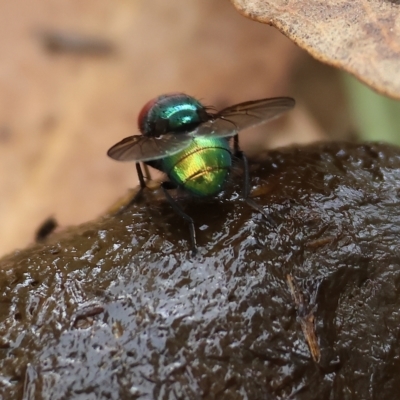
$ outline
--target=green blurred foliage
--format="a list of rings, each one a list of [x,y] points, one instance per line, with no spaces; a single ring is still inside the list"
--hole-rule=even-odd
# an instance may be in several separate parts
[[[355,121],[358,127],[359,139],[371,141],[383,141],[394,144],[400,145],[400,101],[394,100],[377,93],[351,76],[344,73],[343,78],[348,95],[352,115],[354,115]]]

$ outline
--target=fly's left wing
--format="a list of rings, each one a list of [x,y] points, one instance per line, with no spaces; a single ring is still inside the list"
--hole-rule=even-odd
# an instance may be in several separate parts
[[[271,120],[279,116],[283,113],[293,108],[295,104],[295,100],[288,97],[279,97],[245,102],[224,109],[212,116],[210,120],[203,123],[196,128],[191,134],[193,136],[200,136],[211,135],[214,137],[230,137],[236,135],[239,131],[259,125]]]
[[[128,137],[117,143],[108,150],[107,155],[112,158],[119,161],[136,161],[134,162],[157,160],[177,153],[187,147],[192,141],[194,139],[186,134],[179,134],[169,133],[156,137],[150,137],[142,135],[136,135]]]

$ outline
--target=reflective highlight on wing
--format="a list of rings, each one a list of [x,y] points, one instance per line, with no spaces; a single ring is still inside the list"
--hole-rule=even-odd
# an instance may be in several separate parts
[[[108,150],[107,155],[112,158],[119,161],[147,161],[159,159],[175,154],[187,147],[193,139],[193,138],[185,134],[166,134],[159,137],[151,137],[140,135],[131,136],[124,139],[113,146]]]
[[[224,119],[216,116],[208,121],[204,122],[195,129],[189,134],[195,137],[211,135],[214,137],[228,137],[236,135],[239,132],[240,128],[238,128],[234,121],[228,119]]]
[[[295,100],[288,97],[279,97],[246,102],[242,103],[226,108],[214,115],[212,119],[202,124],[190,134],[194,136],[211,135],[217,137],[228,137],[236,135],[239,131],[262,124],[279,116],[283,113],[293,108],[295,104]]]

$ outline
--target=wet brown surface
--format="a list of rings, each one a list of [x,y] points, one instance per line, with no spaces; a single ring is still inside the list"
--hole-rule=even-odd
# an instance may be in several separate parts
[[[384,145],[354,145],[337,143],[271,151],[267,160],[253,165],[252,180],[258,203],[269,209],[278,226],[272,228],[238,197],[240,176],[235,177],[233,187],[221,198],[202,202],[183,198],[181,203],[197,224],[199,255],[191,258],[187,226],[155,192],[148,191],[143,200],[119,217],[108,217],[49,237],[47,244],[39,244],[11,255],[0,262],[0,397],[7,399],[151,399],[244,399],[358,399],[362,398],[391,399],[400,387],[399,374],[400,308],[399,289],[400,177],[400,149]],[[305,316],[310,337],[315,334],[319,356],[312,358],[302,324]]]

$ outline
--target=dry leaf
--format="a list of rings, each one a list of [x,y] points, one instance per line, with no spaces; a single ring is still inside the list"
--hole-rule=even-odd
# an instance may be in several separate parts
[[[400,2],[395,0],[264,0],[231,0],[239,11],[249,18],[275,26],[296,43],[316,58],[322,61],[349,72],[376,90],[394,98],[400,99]]]

